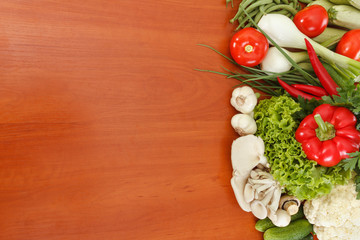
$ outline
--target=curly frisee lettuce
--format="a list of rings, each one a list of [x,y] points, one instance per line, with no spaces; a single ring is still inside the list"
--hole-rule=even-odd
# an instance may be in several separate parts
[[[261,137],[264,141],[265,145],[265,154],[271,167],[271,172],[276,180],[278,180],[288,193],[297,197],[302,200],[307,199],[312,199],[329,193],[334,185],[347,183],[351,176],[350,171],[346,171],[341,167],[337,166],[328,168],[320,166],[314,161],[308,160],[302,149],[301,144],[295,140],[295,132],[298,126],[299,122],[293,118],[293,114],[301,110],[300,105],[291,98],[283,94],[282,96],[261,100],[254,110],[255,113],[254,118],[256,121],[258,129],[256,135]]]

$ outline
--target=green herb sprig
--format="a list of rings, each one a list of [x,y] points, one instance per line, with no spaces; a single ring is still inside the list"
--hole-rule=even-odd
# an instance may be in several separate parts
[[[359,151],[357,152],[347,154],[350,156],[350,157],[341,161],[341,162],[339,165],[343,167],[345,171],[349,171],[347,170],[353,171],[357,174],[356,175],[354,179],[356,191],[357,193],[357,199],[360,199],[360,153]]]
[[[332,98],[328,96],[323,97],[324,103],[328,103],[335,106],[340,106],[345,107],[352,111],[358,118],[359,120],[360,110],[360,90],[358,86],[354,84],[355,83],[352,80],[346,81],[346,85],[345,85],[340,88],[338,88],[338,96],[334,95]]]

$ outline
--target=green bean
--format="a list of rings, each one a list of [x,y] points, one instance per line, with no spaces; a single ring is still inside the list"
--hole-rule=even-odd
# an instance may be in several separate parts
[[[253,0],[244,0],[239,4],[239,8],[235,16],[229,21],[233,24],[236,20],[239,24],[236,30],[242,28],[253,26],[253,24],[249,18],[253,20],[257,23],[259,22],[263,15],[270,13],[282,14],[290,18],[292,18],[301,8],[299,1],[311,1],[309,0],[257,0],[259,1]],[[226,0],[226,3],[233,3],[233,0]],[[244,15],[245,10],[249,15],[249,16]]]
[[[299,0],[294,0],[290,3],[290,7],[291,6],[298,11],[302,9],[302,7],[298,1]]]
[[[288,13],[288,11],[283,9],[284,10],[280,10],[271,12],[273,14],[279,14],[284,15]]]
[[[235,29],[238,30],[240,28],[245,28],[245,26],[243,26],[249,19],[250,18],[246,17],[242,19],[238,19],[239,23],[239,26]],[[251,18],[255,16],[257,14],[256,11],[254,11],[249,14]]]
[[[243,9],[244,9],[250,5],[251,3],[255,1],[256,0],[246,0],[242,1],[239,5],[239,8],[237,13],[236,14],[230,21],[232,23],[233,23],[239,18],[243,11]]]
[[[268,5],[263,5],[259,7],[258,10],[260,12],[264,14],[265,12],[264,13],[265,6],[266,6]]]
[[[269,13],[274,11],[275,10],[282,9],[292,13],[294,16],[297,12],[298,11],[291,6],[284,4],[279,4],[281,5],[277,5],[272,7],[266,10],[268,11],[265,12]]]
[[[312,0],[298,0],[303,3],[308,4],[314,1]]]
[[[292,1],[288,3],[284,3],[286,2],[283,3],[291,6],[296,9],[297,7],[296,3],[297,5],[297,3],[293,1]]]
[[[256,8],[263,5],[272,3],[274,1],[270,0],[260,0],[262,1],[257,1],[257,2],[249,6],[246,10],[246,11],[251,13]]]
[[[252,26],[251,22],[249,22],[244,26],[242,27],[244,28],[251,27]]]
[[[254,19],[255,22],[258,23],[264,14],[260,11],[256,14],[256,15]]]
[[[294,15],[292,13],[288,12],[288,13],[284,15],[287,16],[287,17],[292,19]]]
[[[233,0],[226,0],[226,7],[230,2],[232,7],[233,7]]]
[[[260,6],[265,5],[273,2],[271,1],[273,0],[260,0],[262,1],[258,1],[248,6],[249,7],[245,10],[249,13],[252,13],[254,11],[259,11],[255,9],[258,8]],[[245,15],[244,17],[248,19]]]
[[[259,7],[259,12],[263,14],[265,14],[265,7],[269,5],[263,5]],[[272,2],[272,4],[273,4],[273,3]]]
[[[259,10],[255,8],[259,8],[261,6],[272,3],[272,0],[263,0],[259,1],[250,5],[250,6],[245,10],[249,12],[251,17],[254,17],[259,11]],[[239,25],[241,28],[243,24],[248,21],[249,17],[245,16],[244,17],[240,23],[239,24]],[[253,24],[247,24],[243,27],[249,27]],[[240,20],[241,20],[241,18],[237,19]]]
[[[298,1],[299,0],[292,0],[291,2],[291,6],[292,6],[297,10],[301,10],[301,6]]]
[[[264,5],[264,9],[263,7],[264,10],[264,14],[266,14],[267,9],[268,9],[277,5],[278,4],[272,3],[270,4]]]

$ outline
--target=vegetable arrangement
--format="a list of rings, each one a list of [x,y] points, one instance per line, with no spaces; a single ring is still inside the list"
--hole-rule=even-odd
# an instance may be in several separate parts
[[[231,160],[233,171],[231,185],[240,207],[246,212],[252,212],[255,217],[259,219],[255,226],[258,231],[264,232],[264,240],[284,239],[291,240],[313,239],[313,233],[320,239],[358,239],[358,235],[343,231],[348,225],[360,232],[360,210],[351,213],[343,199],[349,199],[353,207],[360,205],[360,89],[357,84],[360,78],[360,0],[318,0],[314,1],[266,0],[257,1],[243,0],[239,5],[237,13],[229,22],[238,24],[229,46],[231,58],[208,46],[204,45],[222,56],[238,67],[240,71],[232,71],[224,68],[224,72],[208,70],[197,70],[215,73],[241,81],[233,91],[230,103],[239,113],[234,115],[231,120],[231,125],[240,136],[231,144]],[[341,221],[334,219],[337,214],[329,214],[329,218],[320,221],[322,206],[330,208],[335,206],[346,211],[347,220]],[[337,196],[341,191],[348,196],[343,198]],[[233,0],[226,0],[227,4],[234,6]],[[336,224],[328,224],[329,220]]]

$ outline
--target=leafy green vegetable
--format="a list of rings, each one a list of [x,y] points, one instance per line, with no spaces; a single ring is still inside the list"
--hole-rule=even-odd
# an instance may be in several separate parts
[[[338,89],[338,92],[339,96],[332,96],[332,98],[328,96],[323,97],[324,103],[328,103],[335,106],[341,106],[349,108],[356,116],[360,115],[360,88],[356,85],[355,85],[353,81],[347,81],[347,84]]]
[[[283,95],[278,97],[274,97],[260,101],[254,111],[254,117],[256,121],[258,129],[256,135],[261,137],[264,141],[265,145],[265,153],[271,168],[271,172],[276,180],[283,186],[285,186],[286,190],[289,194],[294,195],[300,199],[312,199],[329,193],[335,184],[345,184],[351,178],[351,171],[339,166],[329,168],[320,166],[314,161],[308,160],[305,154],[302,150],[301,144],[297,142],[294,135],[300,121],[293,118],[294,114],[301,110],[300,104],[290,97]]]
[[[351,171],[355,171],[356,173],[356,175],[354,179],[356,187],[356,191],[358,192],[357,197],[357,199],[360,199],[360,152],[353,152],[355,153],[350,153],[348,154],[350,157],[341,161],[341,162],[339,165],[343,167],[346,171],[350,170]]]
[[[344,159],[341,163],[345,170],[355,170],[356,168],[360,168],[360,152],[356,152],[352,153],[349,153],[350,158]]]
[[[299,96],[297,100],[301,108],[299,111],[294,113],[293,116],[294,119],[300,122],[303,119],[307,116],[313,113],[314,109],[322,104],[322,101],[317,100],[314,98],[313,98],[310,100],[304,99],[303,97]]]

